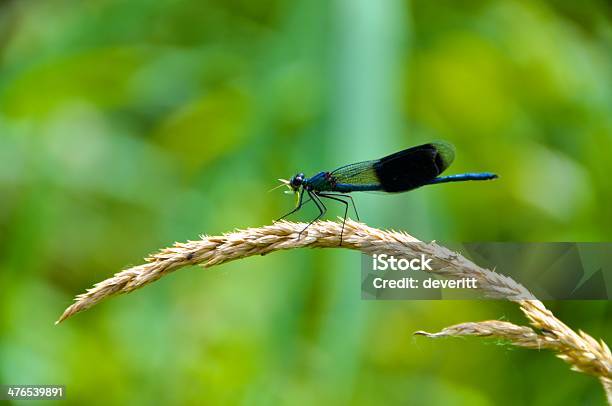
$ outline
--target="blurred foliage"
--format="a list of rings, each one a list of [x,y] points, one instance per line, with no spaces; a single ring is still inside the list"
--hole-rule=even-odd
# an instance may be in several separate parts
[[[13,0],[0,3],[0,383],[66,384],[69,404],[161,404],[233,404],[392,403],[420,405],[579,404],[604,403],[598,381],[573,372],[548,353],[518,350],[477,340],[429,341],[411,336],[416,329],[435,330],[452,323],[501,317],[523,322],[515,305],[498,302],[364,302],[359,299],[359,259],[356,253],[296,251],[239,261],[206,272],[196,269],[181,272],[132,295],[111,300],[55,328],[52,323],[77,292],[173,242],[269,222],[289,209],[294,201],[280,193],[265,193],[282,177],[328,169],[357,160],[370,159],[432,139],[450,139],[459,151],[451,172],[490,170],[501,174],[499,181],[427,188],[394,197],[365,194],[356,197],[363,219],[373,226],[402,228],[421,238],[454,241],[609,241],[612,224],[610,176],[612,140],[612,9],[607,1],[367,1],[221,1]],[[610,342],[610,306],[608,302],[550,303],[561,320]],[[305,219],[314,212],[306,210],[296,218]]]

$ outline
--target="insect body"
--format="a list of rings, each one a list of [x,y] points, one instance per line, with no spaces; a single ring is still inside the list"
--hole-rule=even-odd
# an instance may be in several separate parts
[[[330,172],[320,172],[309,178],[302,173],[297,174],[287,181],[282,180],[293,192],[298,194],[298,203],[294,209],[278,220],[280,220],[299,210],[303,205],[312,200],[319,210],[319,215],[306,226],[300,233],[299,237],[313,223],[322,217],[327,210],[321,198],[325,198],[338,201],[345,205],[345,212],[342,233],[348,210],[349,200],[352,204],[358,220],[359,217],[352,198],[348,193],[362,191],[380,191],[390,193],[397,193],[409,191],[426,185],[453,182],[459,182],[473,180],[486,180],[498,178],[496,174],[487,172],[479,173],[468,173],[445,176],[439,176],[444,170],[448,168],[454,159],[454,149],[451,144],[441,141],[437,141],[403,150],[380,159],[361,162],[347,165]],[[304,195],[309,195],[305,201]]]

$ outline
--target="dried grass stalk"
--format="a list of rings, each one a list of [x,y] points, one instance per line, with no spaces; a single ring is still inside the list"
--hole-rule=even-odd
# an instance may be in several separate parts
[[[563,348],[562,344],[554,338],[536,333],[532,328],[524,326],[519,326],[509,322],[494,320],[479,322],[471,322],[463,323],[447,327],[436,333],[431,333],[423,331],[418,331],[413,334],[418,335],[422,335],[431,338],[456,337],[469,336],[487,337],[501,339],[509,341],[512,345],[533,349],[540,349],[559,350]]]
[[[574,370],[600,377],[610,378],[611,355],[607,346],[603,341],[598,342],[588,335],[580,331],[580,339],[571,336],[572,342],[568,343],[568,332],[542,330],[538,333],[529,327],[516,325],[508,322],[493,320],[488,321],[463,323],[447,327],[437,333],[430,333],[422,331],[415,332],[416,335],[422,335],[432,338],[469,336],[488,337],[504,339],[516,346],[533,349],[546,349],[555,351],[559,357],[569,363]],[[580,350],[575,349],[580,346]]]
[[[315,248],[339,248],[341,223],[326,221],[318,222],[309,227],[298,241],[297,235],[307,224],[282,221],[265,227],[240,230],[220,236],[202,236],[200,240],[178,243],[146,258],[146,263],[121,271],[110,278],[98,283],[86,292],[77,296],[74,303],[61,315],[58,323],[80,311],[87,309],[108,297],[118,293],[128,293],[156,280],[169,273],[189,265],[199,265],[206,268],[238,259],[256,255],[264,255],[275,251],[306,247]],[[435,259],[430,266],[436,269],[436,273],[449,278],[475,277],[479,286],[488,296],[495,298],[508,298],[514,300],[535,298],[524,287],[509,278],[486,269],[479,268],[462,256],[434,243],[426,244],[403,232],[383,231],[347,219],[341,248],[356,250],[369,254],[384,252],[394,256],[418,255],[422,253]]]
[[[554,351],[558,357],[568,362],[573,370],[590,374],[598,377],[604,388],[607,397],[608,403],[612,405],[612,380],[610,376],[611,357],[609,348],[603,341],[597,342],[584,332],[579,331],[580,339],[576,340],[576,333],[564,331],[552,331],[542,330],[540,334],[529,327],[516,325],[508,322],[493,320],[480,322],[468,322],[447,327],[436,333],[430,333],[423,331],[416,331],[414,335],[421,335],[431,338],[454,337],[470,336],[487,337],[506,340],[513,345],[525,348],[540,350],[544,349]],[[573,340],[569,345],[568,340]],[[575,349],[580,346],[580,350]]]
[[[398,257],[424,254],[433,259],[431,272],[447,278],[458,279],[466,277],[476,278],[478,287],[488,297],[505,299],[517,302],[530,322],[540,333],[529,328],[501,322],[467,323],[450,327],[435,334],[421,333],[433,337],[456,335],[483,335],[507,338],[516,345],[528,348],[546,348],[555,351],[559,357],[570,364],[574,370],[600,377],[605,386],[610,387],[612,356],[606,344],[581,331],[577,333],[558,319],[524,287],[510,278],[478,266],[461,255],[434,243],[426,244],[404,232],[386,231],[370,227],[347,219],[341,248],[356,250],[369,254],[384,252]],[[188,265],[199,265],[206,268],[253,255],[263,255],[276,251],[298,248],[339,248],[342,223],[324,221],[315,223],[297,240],[298,233],[305,227],[305,223],[282,222],[263,227],[240,230],[220,236],[202,236],[200,240],[177,244],[147,258],[146,263],[124,270],[97,284],[75,298],[75,302],[67,308],[56,323],[91,307],[106,298],[119,293],[128,293],[155,281],[165,275]]]

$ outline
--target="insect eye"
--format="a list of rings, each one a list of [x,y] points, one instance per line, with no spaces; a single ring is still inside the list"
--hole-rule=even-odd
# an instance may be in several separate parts
[[[292,187],[292,188],[296,189],[302,185],[304,179],[304,175],[301,173],[300,173],[291,178],[290,183]]]

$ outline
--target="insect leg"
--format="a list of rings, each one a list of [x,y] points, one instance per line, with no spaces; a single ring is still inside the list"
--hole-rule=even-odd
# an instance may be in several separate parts
[[[342,226],[340,238],[340,244],[338,245],[342,245],[343,235],[343,233],[347,216],[348,212],[348,208],[349,206],[348,202],[339,198],[338,196],[343,196],[348,197],[347,195],[333,194],[329,194],[319,193],[318,196],[330,199],[341,202],[345,205],[345,211]]]
[[[354,209],[354,211],[356,215],[357,220],[360,220],[354,201],[352,196],[348,194],[343,194],[336,193],[332,194],[325,194],[328,196],[337,196],[344,197],[350,199],[352,205]],[[319,194],[320,197],[323,194]]]
[[[303,199],[304,193],[301,193],[300,196],[298,204],[293,210],[274,221],[275,222],[277,222],[281,220],[298,211],[301,207],[313,199],[309,196],[308,200],[303,201]]]
[[[303,232],[315,222],[321,218],[325,213],[327,210],[326,206],[323,203],[312,191],[308,191],[306,192],[310,195],[308,196],[313,200],[320,212],[318,216],[313,220],[303,229],[302,229],[298,235],[298,240],[300,239]]]

